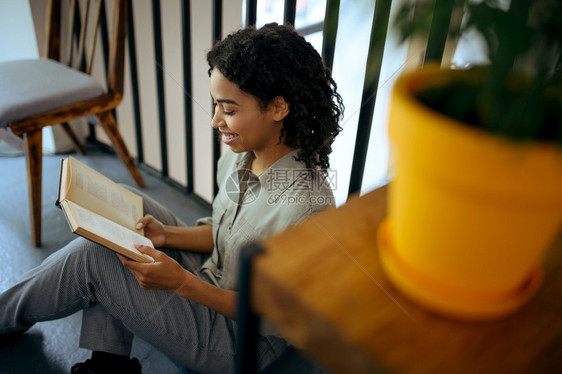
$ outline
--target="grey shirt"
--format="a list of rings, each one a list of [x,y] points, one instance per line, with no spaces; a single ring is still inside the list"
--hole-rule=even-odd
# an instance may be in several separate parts
[[[280,232],[302,221],[311,214],[334,204],[334,199],[329,181],[319,173],[313,178],[304,163],[295,160],[298,150],[292,151],[277,161],[267,170],[258,176],[252,173],[249,169],[254,156],[252,152],[236,154],[228,149],[218,162],[217,180],[219,191],[213,202],[212,216],[198,220],[198,224],[213,224],[214,248],[211,255],[201,268],[201,276],[214,285],[229,290],[238,290],[238,270],[240,250],[249,243]]]

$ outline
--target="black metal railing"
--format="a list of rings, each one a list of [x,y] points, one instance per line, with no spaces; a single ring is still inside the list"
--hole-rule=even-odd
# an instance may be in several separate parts
[[[185,124],[185,140],[187,185],[181,185],[170,178],[168,168],[167,127],[165,105],[164,77],[162,45],[161,5],[160,0],[152,0],[152,26],[154,38],[154,49],[161,161],[161,170],[155,170],[163,179],[202,201],[206,201],[194,192],[195,183],[193,154],[194,149],[193,121],[191,43],[194,36],[191,29],[191,1],[181,0],[183,67],[183,79]],[[348,194],[358,193],[362,186],[377,95],[391,8],[392,0],[376,0],[363,87],[358,87],[362,92],[362,96]],[[138,161],[144,168],[151,168],[144,163],[143,139],[137,63],[137,50],[133,12],[135,1],[130,1],[128,9],[128,31],[129,69]],[[326,0],[326,9],[324,21],[320,24],[305,27],[304,32],[323,31],[322,55],[328,67],[332,68],[336,51],[335,47],[340,14],[340,0]],[[430,32],[430,39],[427,47],[426,60],[441,60],[446,38],[446,26],[435,23]],[[213,41],[221,40],[222,36],[223,0],[213,0],[212,33]],[[213,195],[219,190],[215,180],[217,162],[221,152],[221,144],[213,133],[212,143]],[[283,19],[285,23],[295,24],[297,0],[285,0]],[[257,0],[246,0],[246,25],[255,25],[257,20]],[[457,6],[465,0],[448,1],[442,0],[434,0],[436,8],[447,17],[451,16],[453,2]]]

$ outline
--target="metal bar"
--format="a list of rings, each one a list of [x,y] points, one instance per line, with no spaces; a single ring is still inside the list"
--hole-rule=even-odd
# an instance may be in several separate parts
[[[212,23],[213,31],[213,44],[222,39],[222,0],[213,0],[213,25]]]
[[[247,0],[246,3],[246,25],[249,26],[254,26],[256,25],[257,13],[257,0]]]
[[[435,0],[434,12],[429,32],[427,47],[424,59],[424,64],[431,61],[440,63],[442,59],[450,25],[452,12],[454,7],[455,1],[447,0]]]
[[[378,87],[389,20],[391,4],[391,0],[377,0],[374,12],[368,56],[361,103],[361,108],[359,118],[349,189],[349,194],[359,192],[361,188],[367,154],[371,128]]]
[[[213,0],[213,42],[216,43],[222,39],[222,0]],[[216,132],[212,130],[212,134],[213,168],[213,196],[217,195],[219,188],[216,180],[218,161],[221,154],[221,144],[218,137],[216,136]],[[212,102],[211,107],[212,109]]]
[[[160,0],[153,0],[152,3],[153,25],[154,45],[156,78],[158,99],[159,127],[160,133],[161,159],[162,166],[161,177],[168,177],[167,142],[166,125],[165,102],[164,82],[163,71],[162,33],[161,28],[161,23]]]
[[[135,30],[133,12],[133,1],[128,0],[127,25],[127,32],[129,52],[129,61],[131,84],[131,88],[133,107],[133,111],[135,127],[137,154],[137,159],[139,163],[143,163],[144,161],[142,127],[142,122],[140,108],[140,102],[138,78],[137,64],[136,49]]]
[[[293,25],[295,24],[296,14],[296,0],[285,0],[284,9],[284,24],[289,24]]]
[[[186,193],[193,193],[194,188],[193,157],[193,122],[192,99],[191,55],[191,41],[190,0],[183,0],[181,4],[182,10],[182,35],[183,49],[184,101],[185,125],[185,133],[187,180]]]
[[[237,337],[236,374],[245,374],[256,373],[257,369],[257,347],[259,316],[252,310],[251,303],[251,294],[252,264],[255,257],[263,252],[262,247],[258,244],[252,244],[243,248],[240,255],[240,262],[239,275],[240,289],[237,310],[237,326],[238,332]]]
[[[328,69],[332,69],[333,63],[339,16],[340,0],[328,0],[326,6],[326,10],[323,28],[323,33],[322,56]]]

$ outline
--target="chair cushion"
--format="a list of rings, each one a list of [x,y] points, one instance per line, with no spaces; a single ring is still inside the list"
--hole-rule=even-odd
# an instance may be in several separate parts
[[[24,119],[30,116],[42,113],[81,101],[97,97],[104,93],[104,88],[94,79],[88,75],[52,60],[44,59],[28,59],[0,62],[0,127],[4,127],[10,122]]]

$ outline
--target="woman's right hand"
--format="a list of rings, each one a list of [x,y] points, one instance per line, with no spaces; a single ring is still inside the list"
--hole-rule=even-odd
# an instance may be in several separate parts
[[[141,218],[135,227],[137,229],[144,229],[144,236],[151,240],[155,248],[161,247],[166,244],[166,233],[165,226],[159,221],[152,216],[148,214]]]

